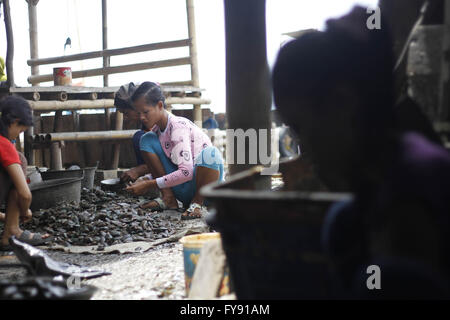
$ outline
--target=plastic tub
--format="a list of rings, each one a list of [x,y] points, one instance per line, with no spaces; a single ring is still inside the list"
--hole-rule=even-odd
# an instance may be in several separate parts
[[[183,245],[184,266],[185,270],[185,282],[186,296],[190,295],[189,294],[192,278],[194,274],[197,263],[199,259],[201,250],[204,244],[208,241],[214,239],[220,239],[220,233],[203,233],[199,234],[186,236],[180,239],[180,241]],[[222,295],[229,293],[229,277],[225,269],[223,280],[219,291]]]

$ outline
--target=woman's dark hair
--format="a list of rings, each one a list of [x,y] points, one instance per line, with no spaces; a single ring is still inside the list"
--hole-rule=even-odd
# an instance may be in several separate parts
[[[296,110],[287,110],[292,104],[282,103],[286,101],[295,101],[303,96],[316,102],[323,107],[338,108],[340,103],[319,103],[329,98],[333,88],[340,84],[351,85],[357,93],[361,102],[356,113],[356,120],[360,132],[359,136],[362,146],[385,142],[384,138],[390,134],[395,125],[393,82],[393,70],[394,60],[389,32],[386,28],[370,30],[365,26],[369,16],[364,8],[356,7],[347,15],[339,19],[327,21],[327,27],[325,31],[308,33],[295,40],[288,43],[280,49],[272,75],[273,90],[275,103],[281,115],[290,115],[289,124],[295,127],[295,118]],[[316,110],[318,118],[328,110]],[[377,150],[377,146],[371,145],[373,149]]]
[[[146,103],[149,105],[155,106],[160,101],[162,101],[164,108],[166,108],[165,101],[165,97],[160,86],[154,82],[150,82],[146,81],[148,82],[143,82],[137,89],[134,93],[131,99],[132,102],[134,102],[139,99],[139,98],[144,97]]]
[[[131,99],[132,95],[134,94],[136,90],[136,85],[132,82],[129,83],[121,86],[117,92],[116,92],[114,100],[114,104],[117,108],[122,109],[129,109],[133,110],[134,108],[132,104]]]
[[[8,96],[0,100],[0,111],[1,115],[0,120],[0,134],[6,137],[8,133],[7,131],[9,126],[18,119],[20,125],[28,126],[32,126],[33,124],[32,110],[28,102],[23,98],[19,96]]]

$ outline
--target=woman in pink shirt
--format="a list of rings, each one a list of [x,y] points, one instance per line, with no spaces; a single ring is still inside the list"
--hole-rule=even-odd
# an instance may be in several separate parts
[[[156,199],[150,202],[146,207],[157,210],[170,209],[179,209],[181,205],[188,208],[181,217],[185,219],[201,217],[206,211],[199,190],[206,184],[223,179],[223,161],[220,151],[213,146],[208,136],[198,127],[188,119],[175,116],[165,110],[165,98],[160,87],[152,82],[143,82],[133,95],[132,100],[143,124],[152,130],[141,137],[140,146],[142,155],[151,174],[149,178],[134,184],[126,189],[136,194],[142,194],[152,188],[160,188],[162,195],[162,199]]]

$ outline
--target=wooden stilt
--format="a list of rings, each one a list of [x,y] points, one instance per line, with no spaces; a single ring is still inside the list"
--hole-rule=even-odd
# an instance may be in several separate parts
[[[188,27],[188,32],[190,40],[189,50],[190,54],[191,76],[192,82],[194,87],[199,87],[198,61],[197,60],[197,45],[196,40],[195,21],[194,4],[194,0],[186,0],[187,17]],[[193,117],[194,123],[201,128],[202,126],[202,118],[201,105],[197,104],[194,104],[194,108]]]
[[[270,150],[270,137],[271,121],[270,117],[271,99],[270,81],[266,53],[265,3],[263,0],[249,0],[243,1],[225,0],[226,63],[226,111],[229,129],[257,130],[264,129],[268,130],[267,143],[267,150]],[[235,142],[233,150],[227,150],[229,154],[234,154],[234,159],[227,159],[228,163],[233,162],[229,167],[231,175],[255,166],[248,161],[244,164],[236,164],[238,148]],[[250,152],[257,148],[259,153],[260,139],[258,135],[258,144],[250,146],[247,142],[245,148],[245,156],[247,160]]]

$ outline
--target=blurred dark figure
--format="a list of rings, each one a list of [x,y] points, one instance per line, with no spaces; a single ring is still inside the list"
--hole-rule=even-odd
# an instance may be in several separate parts
[[[275,104],[288,125],[295,129],[301,143],[302,156],[306,156],[317,166],[317,173],[331,191],[352,191],[355,195],[354,201],[334,204],[327,216],[322,235],[325,249],[331,260],[337,286],[341,289],[341,297],[372,298],[426,298],[447,297],[447,278],[450,268],[448,252],[450,224],[450,154],[436,142],[435,137],[420,126],[412,126],[423,133],[400,131],[410,129],[397,120],[398,113],[394,106],[392,46],[387,28],[369,30],[366,26],[368,15],[365,9],[356,7],[347,15],[339,19],[328,21],[326,31],[307,34],[281,48],[273,73],[273,84]],[[367,265],[380,263],[382,290],[367,290],[366,281],[369,276],[366,272]],[[434,283],[440,283],[442,287],[437,288]]]

